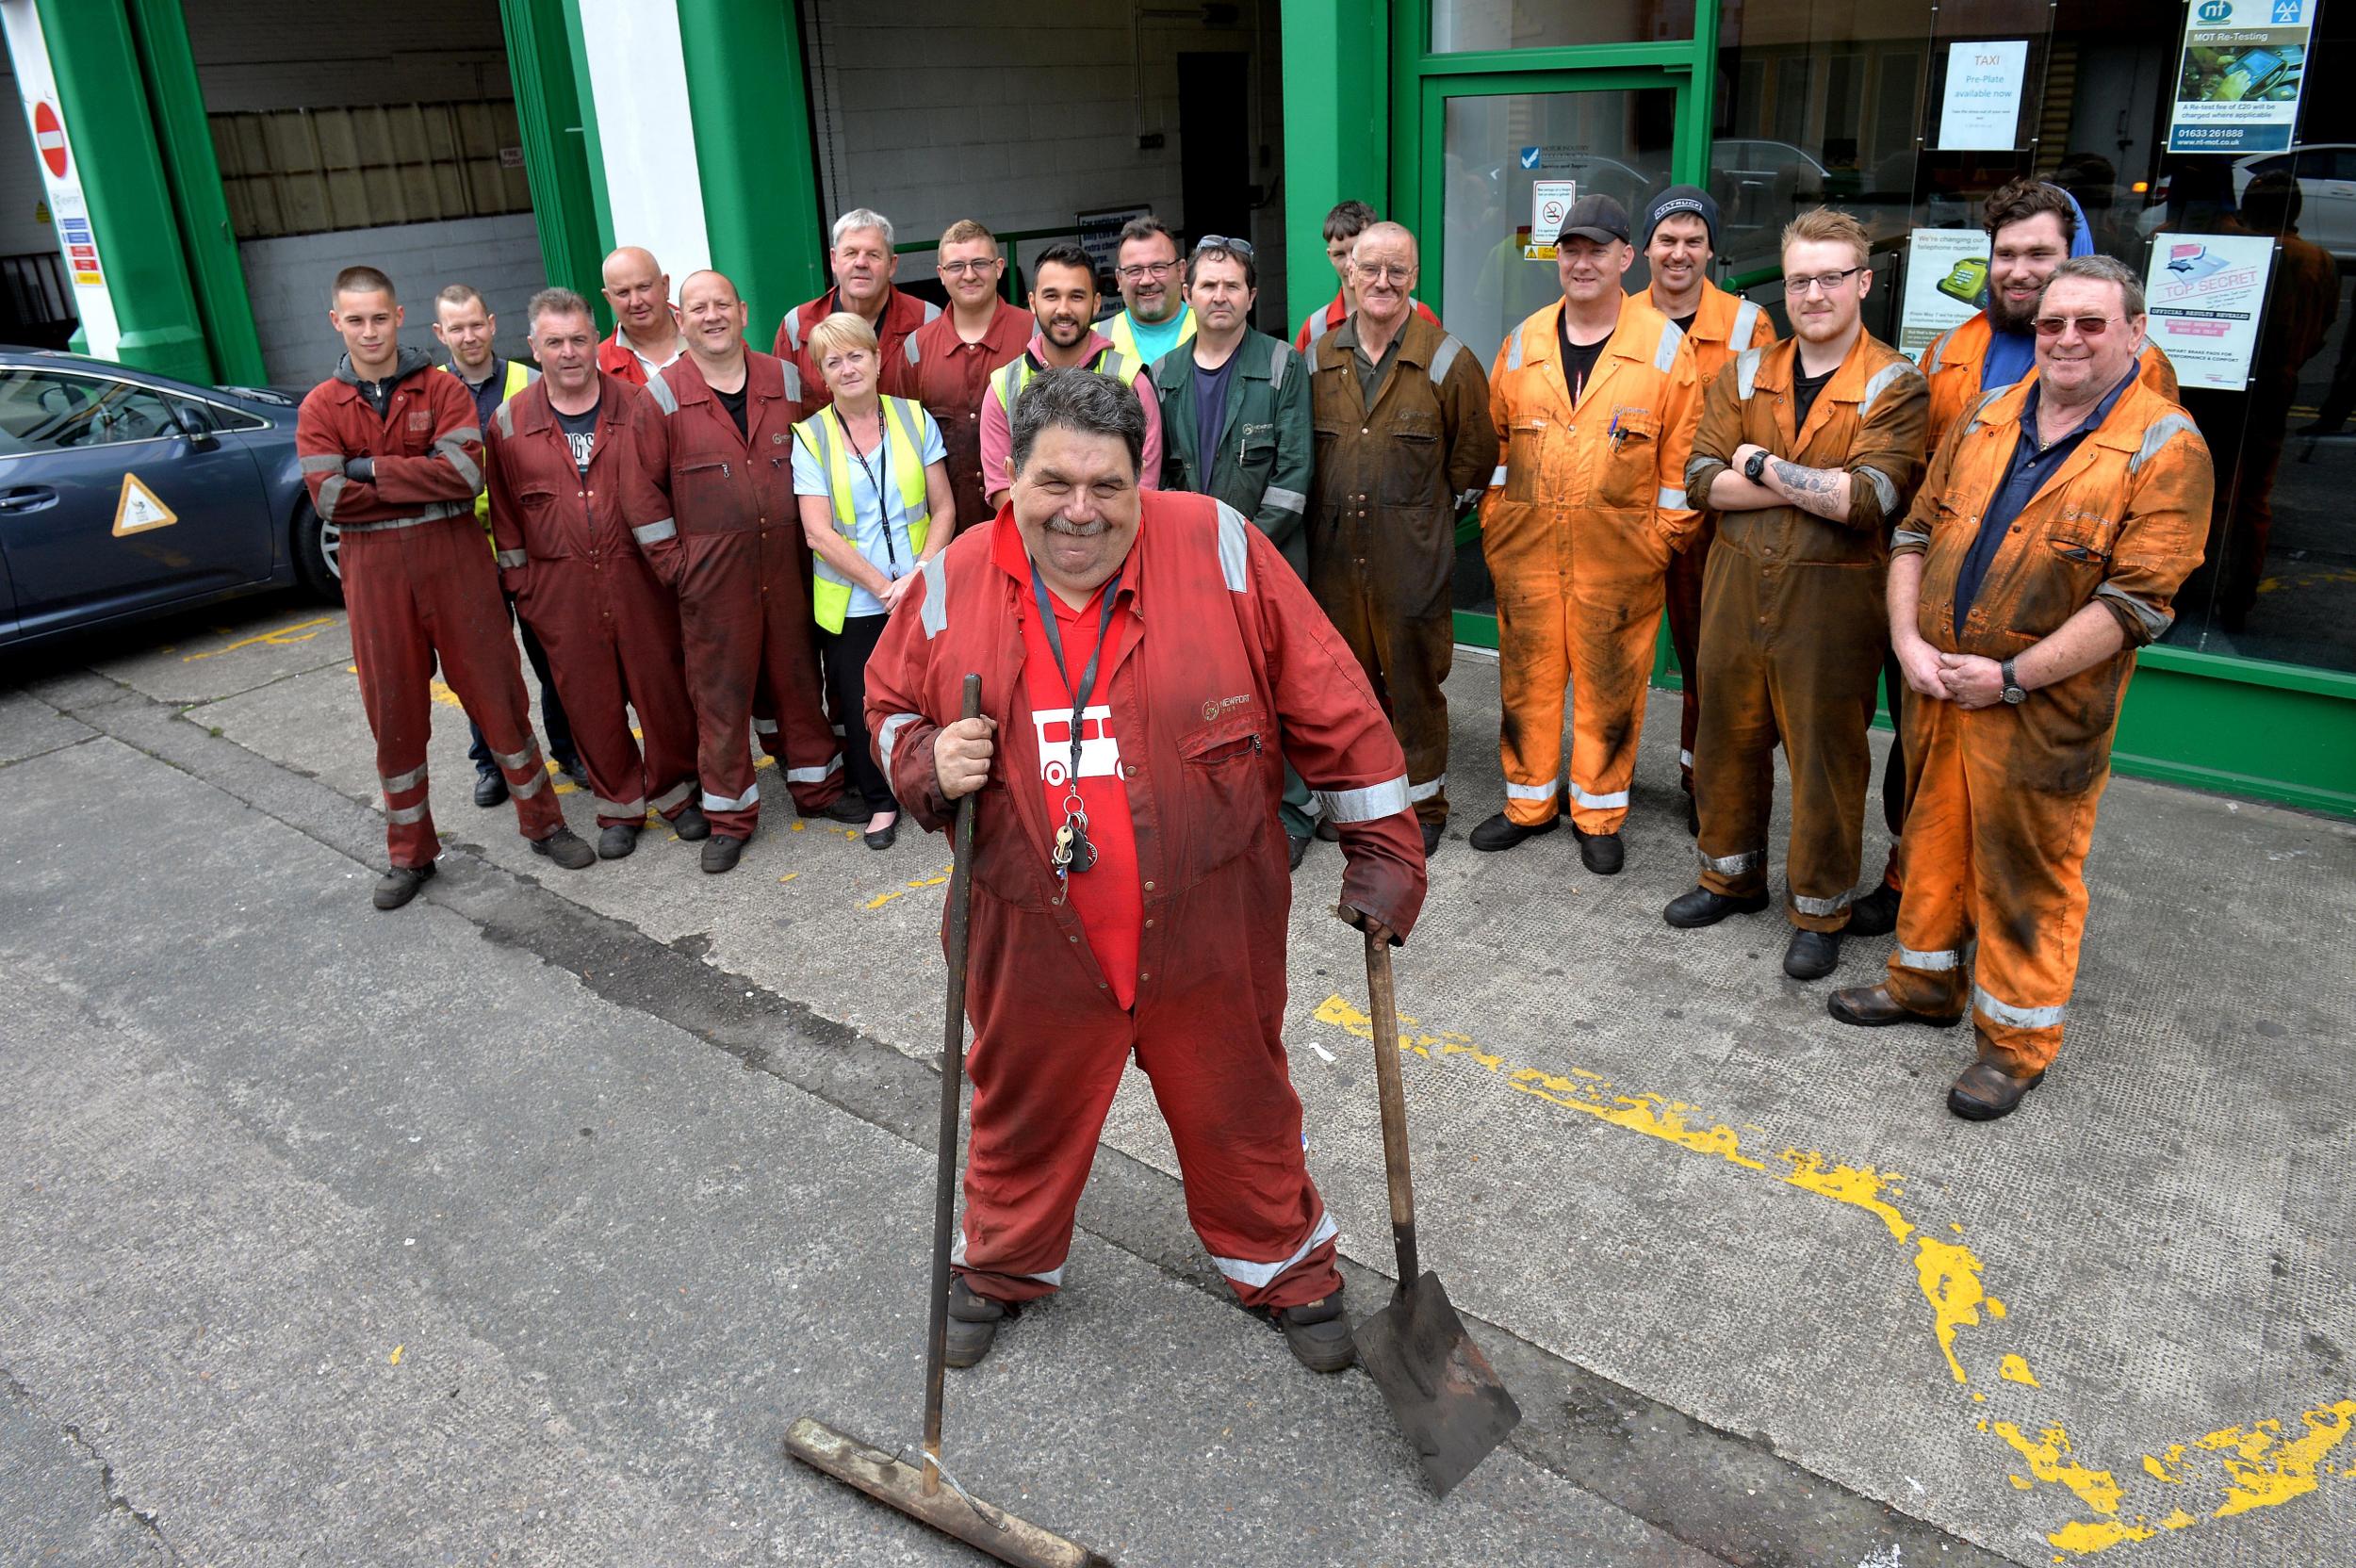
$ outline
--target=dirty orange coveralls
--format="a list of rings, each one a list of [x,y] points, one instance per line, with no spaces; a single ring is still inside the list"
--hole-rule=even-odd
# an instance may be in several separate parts
[[[1700,381],[1693,350],[1676,325],[1641,299],[1627,299],[1575,409],[1559,361],[1560,301],[1527,318],[1501,346],[1490,379],[1492,416],[1503,447],[1481,513],[1483,549],[1497,598],[1502,716],[1500,750],[1509,821],[1533,827],[1556,816],[1562,782],[1562,730],[1566,684],[1575,689],[1570,783],[1573,823],[1589,835],[1616,832],[1626,816],[1668,561],[1700,523],[1685,489],[1684,472],[1700,407]]]
[[[1906,890],[1888,981],[1891,997],[1915,1013],[1952,1016],[1964,1010],[1964,944],[1979,939],[1970,1003],[1982,1047],[2017,1077],[2045,1070],[2059,1048],[2088,903],[2082,873],[2122,698],[2139,648],[2172,624],[2172,596],[2201,557],[2214,491],[2210,454],[2190,416],[2150,387],[2148,371],[2025,507],[1995,554],[1958,635],[1954,615],[1957,575],[2021,436],[2021,413],[2033,380],[1993,395],[1939,449],[1891,552],[1923,555],[1917,629],[1935,649],[2017,659],[2089,604],[2100,604],[2119,621],[2126,646],[2071,678],[2029,693],[2024,703],[1969,710],[1911,693],[1906,704],[1907,811],[1903,867]]]
[[[1926,386],[1913,363],[1863,331],[1794,431],[1797,339],[1744,351],[1710,386],[1686,473],[1691,497],[1700,503],[1745,441],[1810,468],[1846,471],[1851,484],[1847,520],[1837,523],[1791,505],[1724,513],[1705,592],[1699,665],[1704,694],[1695,765],[1702,888],[1726,896],[1753,897],[1764,892],[1775,746],[1782,743],[1792,777],[1792,816],[1787,863],[1787,915],[1796,926],[1824,933],[1844,929],[1860,867],[1863,809],[1873,764],[1868,737],[1887,641],[1887,533],[1922,475]]]
[[[1716,530],[1716,515],[1703,509],[1700,522],[1689,545],[1670,560],[1665,585],[1667,617],[1680,674],[1681,698],[1679,762],[1682,784],[1689,794],[1693,791],[1694,743],[1700,710],[1698,668],[1704,577]],[[1756,302],[1724,291],[1704,279],[1700,302],[1685,335],[1694,351],[1697,371],[1705,393],[1724,366],[1742,350],[1766,347],[1775,341],[1773,321]],[[1703,508],[1707,494],[1688,488],[1696,508]],[[1634,292],[1630,297],[1650,302],[1649,288]]]

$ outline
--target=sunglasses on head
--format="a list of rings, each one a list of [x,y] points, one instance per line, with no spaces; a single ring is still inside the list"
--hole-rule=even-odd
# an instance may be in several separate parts
[[[1198,253],[1206,250],[1214,249],[1225,251],[1241,257],[1251,258],[1254,253],[1252,245],[1247,240],[1239,238],[1216,235],[1203,235],[1195,243],[1192,250]]]

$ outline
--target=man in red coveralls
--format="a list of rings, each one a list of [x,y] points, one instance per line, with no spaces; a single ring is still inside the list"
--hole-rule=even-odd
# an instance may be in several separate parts
[[[472,503],[483,483],[483,444],[473,400],[458,377],[433,373],[430,356],[397,342],[403,314],[391,281],[376,269],[355,265],[337,273],[331,294],[331,322],[347,348],[334,376],[306,396],[298,414],[297,449],[314,508],[341,531],[340,564],[354,654],[386,810],[389,870],[372,890],[377,909],[401,908],[434,874],[439,846],[428,802],[427,745],[431,729],[431,684],[438,658],[445,679],[482,729],[514,799],[521,831],[538,853],[571,870],[591,865],[595,855],[564,825],[531,723],[517,648],[495,571],[483,547]]]
[[[1353,1359],[1333,1257],[1336,1229],[1305,1168],[1301,1113],[1281,1042],[1290,872],[1277,808],[1286,760],[1317,792],[1345,850],[1341,918],[1395,942],[1408,932],[1426,894],[1422,848],[1399,743],[1349,649],[1277,548],[1241,514],[1208,497],[1139,491],[1143,409],[1120,379],[1076,368],[1040,370],[1018,400],[1011,433],[1013,487],[1008,506],[929,562],[868,663],[867,719],[895,794],[927,829],[946,826],[958,798],[977,792],[970,969],[972,1134],[950,1315],[949,1364],[976,1363],[1016,1305],[1059,1287],[1078,1200],[1109,1103],[1130,1054],[1149,1075],[1179,1156],[1191,1224],[1245,1306],[1272,1315],[1304,1365],[1333,1372]],[[984,718],[958,719],[965,673],[981,674]]]
[[[696,715],[701,808],[710,823],[700,866],[712,874],[731,871],[758,824],[760,794],[747,738],[757,699],[782,752],[782,774],[800,812],[819,815],[843,797],[843,756],[823,707],[810,610],[810,566],[791,476],[792,427],[802,416],[781,362],[744,345],[745,307],[728,278],[709,270],[690,275],[679,289],[688,352],[646,384],[631,411],[637,460],[627,474],[623,511],[633,538],[659,578],[678,593],[690,694]],[[840,820],[866,820],[863,803]]]
[[[654,580],[622,517],[625,470],[633,461],[628,420],[637,394],[625,380],[598,369],[599,350],[588,302],[570,289],[548,288],[533,296],[528,307],[532,343],[542,376],[499,407],[488,433],[490,521],[501,584],[546,647],[595,796],[601,858],[620,858],[633,852],[650,803],[688,841],[703,840],[710,830],[696,803],[695,721],[683,680],[678,612],[672,595]],[[633,706],[646,742],[643,754],[629,724]]]

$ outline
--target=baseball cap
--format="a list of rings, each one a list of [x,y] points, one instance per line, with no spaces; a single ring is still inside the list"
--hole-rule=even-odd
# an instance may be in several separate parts
[[[1559,235],[1564,237],[1579,236],[1601,242],[1616,240],[1626,244],[1630,238],[1630,224],[1626,209],[1615,200],[1606,195],[1591,194],[1577,199],[1565,218]]]

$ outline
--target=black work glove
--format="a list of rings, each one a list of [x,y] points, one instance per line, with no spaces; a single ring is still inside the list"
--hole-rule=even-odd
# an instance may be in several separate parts
[[[347,460],[343,470],[348,479],[363,482],[371,482],[373,478],[373,457],[363,456]]]

